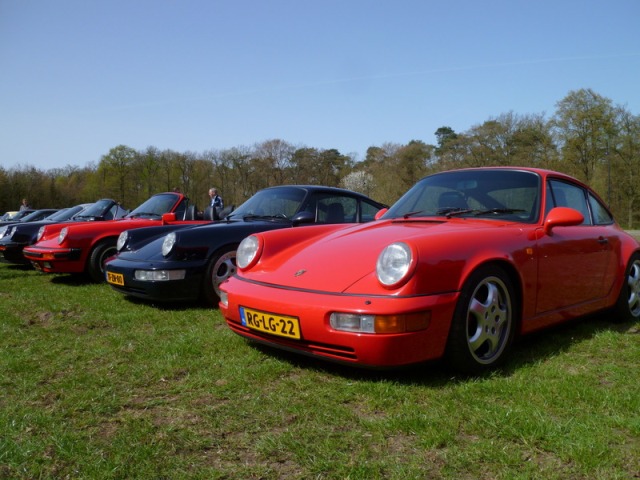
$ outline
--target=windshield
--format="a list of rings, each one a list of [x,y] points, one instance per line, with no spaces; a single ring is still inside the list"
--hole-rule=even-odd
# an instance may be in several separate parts
[[[24,216],[19,220],[24,221],[29,221],[42,219],[55,212],[51,212],[47,214],[40,210],[39,210],[31,212],[27,215]]]
[[[173,193],[165,193],[161,194],[155,195],[147,200],[127,215],[128,218],[141,217],[161,217],[163,214],[171,212],[178,201],[180,200],[181,196]]]
[[[424,178],[415,185],[392,206],[382,218],[439,217],[473,217],[496,218],[513,221],[531,223],[537,221],[540,208],[540,177],[532,172],[518,170],[484,169],[482,170],[462,170],[437,174]]]
[[[253,216],[262,217],[282,217],[291,218],[297,213],[305,198],[307,193],[304,189],[293,187],[279,187],[262,190],[257,193],[236,209],[230,216],[234,218],[241,218]]]
[[[69,218],[81,208],[77,207],[69,207],[71,208],[66,208],[52,214],[46,217],[45,220],[52,221],[65,220]]]
[[[20,211],[11,217],[10,221],[15,221],[20,220],[27,217],[27,216],[36,213],[32,210],[22,210],[24,211]]]
[[[110,220],[123,217],[128,212],[112,199],[101,199],[91,205],[74,217],[77,219],[98,218],[102,218],[106,220]]]

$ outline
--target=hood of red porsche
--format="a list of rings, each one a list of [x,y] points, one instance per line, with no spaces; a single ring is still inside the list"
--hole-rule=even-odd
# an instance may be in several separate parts
[[[309,242],[297,242],[275,255],[262,259],[254,269],[241,275],[253,280],[281,286],[305,290],[344,293],[391,294],[389,290],[382,287],[376,278],[376,263],[379,255],[386,246],[401,241],[411,245],[418,257],[419,269],[430,263],[439,264],[444,258],[448,262],[463,262],[467,251],[464,245],[472,245],[478,236],[499,235],[509,223],[491,222],[469,219],[456,219],[444,221],[414,219],[379,221],[338,230]]]

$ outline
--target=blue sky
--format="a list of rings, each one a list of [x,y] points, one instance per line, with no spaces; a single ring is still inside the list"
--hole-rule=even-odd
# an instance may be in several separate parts
[[[254,144],[277,137],[299,147],[334,148],[363,160],[368,147],[419,140],[435,145],[434,132],[443,125],[461,132],[503,113],[554,115],[556,103],[573,90],[589,88],[638,115],[640,110],[640,0],[519,1],[515,0],[367,0],[0,0],[0,165],[5,168],[87,166],[121,143],[141,151],[149,146],[198,153]]]

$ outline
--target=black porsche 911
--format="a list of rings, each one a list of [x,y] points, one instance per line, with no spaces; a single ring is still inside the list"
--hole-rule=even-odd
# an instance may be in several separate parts
[[[308,228],[322,228],[321,224],[350,223],[360,223],[374,220],[376,213],[386,206],[360,193],[332,187],[289,185],[268,188],[260,191],[222,219],[205,225],[167,225],[134,229],[123,232],[118,240],[118,254],[105,262],[106,280],[114,289],[124,294],[152,301],[189,301],[202,300],[209,304],[216,305],[219,299],[219,285],[236,272],[235,260],[237,248],[242,239],[253,233],[270,230],[315,225]]]

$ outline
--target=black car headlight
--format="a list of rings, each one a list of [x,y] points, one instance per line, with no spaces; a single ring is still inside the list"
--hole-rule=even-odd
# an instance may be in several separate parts
[[[166,257],[173,251],[176,241],[177,237],[175,233],[176,232],[172,232],[168,234],[167,234],[164,239],[162,245],[162,255]]]
[[[121,232],[117,240],[116,247],[116,248],[119,253],[126,245],[129,237],[128,231],[124,230],[126,231]]]

